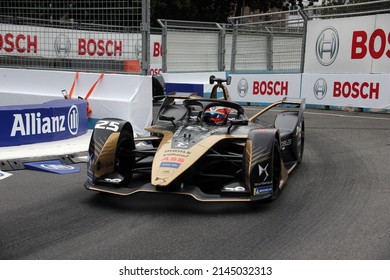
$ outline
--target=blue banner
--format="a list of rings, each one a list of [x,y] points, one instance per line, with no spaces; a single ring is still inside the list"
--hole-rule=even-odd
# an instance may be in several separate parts
[[[45,161],[35,162],[23,163],[24,166],[28,169],[39,171],[44,171],[59,174],[63,174],[76,173],[80,172],[81,168],[79,166],[67,165],[62,164],[61,161],[57,160],[53,160],[49,161]]]
[[[79,136],[87,132],[87,124],[88,120],[87,113],[87,101],[78,99],[74,100],[68,100],[62,99],[48,102],[42,104],[30,105],[6,106],[0,107],[0,146],[13,146],[66,139]]]

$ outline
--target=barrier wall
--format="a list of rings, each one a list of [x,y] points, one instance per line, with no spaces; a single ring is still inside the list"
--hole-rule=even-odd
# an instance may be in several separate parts
[[[230,95],[233,101],[241,102],[270,103],[274,102],[286,97],[293,98],[299,98],[301,90],[301,74],[231,74],[231,83],[228,87]]]
[[[63,92],[70,93],[73,83],[74,87],[72,96],[73,100],[79,97],[85,98],[89,91],[92,90],[88,100],[91,109],[90,120],[94,121],[98,119],[108,117],[119,118],[130,121],[132,123],[135,133],[139,135],[147,135],[143,128],[150,124],[152,119],[152,81],[150,76],[111,74],[106,74],[102,76],[98,73],[86,73],[80,72],[77,79],[74,72],[49,71],[18,69],[0,69],[0,106],[13,105],[37,104],[50,101],[50,100],[63,98]]]
[[[306,98],[308,104],[341,106],[344,107],[350,107],[380,109],[390,109],[390,75],[388,74],[304,74],[302,76],[302,98]]]
[[[312,20],[308,22],[305,55],[305,60],[304,73],[322,73],[333,74],[337,73],[350,74],[358,74],[362,73],[371,74],[386,73],[390,74],[390,14],[381,14],[377,15],[347,18],[323,20]]]
[[[1,125],[0,136],[0,146],[18,146],[18,145],[52,141],[65,139],[79,136],[87,132],[87,101],[83,100],[67,100],[62,99],[51,101],[43,104],[29,105],[7,106],[0,107],[0,121]]]

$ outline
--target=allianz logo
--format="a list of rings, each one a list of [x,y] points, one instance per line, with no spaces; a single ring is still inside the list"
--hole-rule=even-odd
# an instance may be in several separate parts
[[[73,135],[77,134],[79,126],[79,114],[77,106],[73,105],[69,110],[67,115],[58,115],[48,116],[42,117],[42,112],[34,112],[19,114],[13,114],[14,119],[12,129],[10,135],[11,137],[20,136],[24,136],[46,134],[64,132],[68,129],[69,133]]]

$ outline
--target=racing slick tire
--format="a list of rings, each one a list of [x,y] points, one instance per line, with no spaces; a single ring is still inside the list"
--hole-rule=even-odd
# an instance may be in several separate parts
[[[133,173],[132,169],[135,163],[134,147],[135,145],[132,131],[125,125],[122,130],[119,137],[118,142],[116,149],[115,156],[115,171],[123,176],[123,180],[121,181],[120,185],[124,187],[128,186],[132,178]]]
[[[281,162],[280,147],[279,142],[275,139],[273,147],[272,156],[272,191],[271,195],[268,200],[268,201],[272,201],[276,199],[278,196],[280,192],[281,169]]]
[[[293,151],[294,157],[299,165],[299,163],[301,163],[303,157],[305,138],[305,131],[304,120],[301,120],[301,121],[297,127],[296,128],[296,133],[293,139]]]

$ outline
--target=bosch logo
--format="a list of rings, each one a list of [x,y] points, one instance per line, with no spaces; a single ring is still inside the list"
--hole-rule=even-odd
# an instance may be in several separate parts
[[[322,100],[326,95],[327,91],[327,85],[326,81],[322,78],[319,78],[315,83],[313,87],[313,91],[314,95],[318,100]]]
[[[317,39],[316,44],[316,49],[315,49],[318,62],[324,66],[328,66],[332,64],[335,60],[337,56],[339,49],[340,42],[338,34],[336,30],[332,27],[326,27],[320,34]]]
[[[142,49],[142,42],[141,40],[137,40],[135,43],[134,48],[134,52],[136,59],[141,59]]]
[[[237,91],[240,97],[245,97],[248,91],[248,83],[246,79],[244,78],[242,78],[238,83],[237,87]]]
[[[79,114],[78,109],[76,105],[73,105],[69,110],[67,119],[68,121],[68,127],[69,131],[72,135],[76,135],[78,131],[79,123]]]
[[[40,167],[51,170],[71,170],[76,169],[73,166],[57,164],[41,164]]]
[[[71,50],[71,42],[69,38],[65,34],[61,34],[57,36],[54,42],[54,48],[55,52],[58,57],[66,57],[70,54]]]

